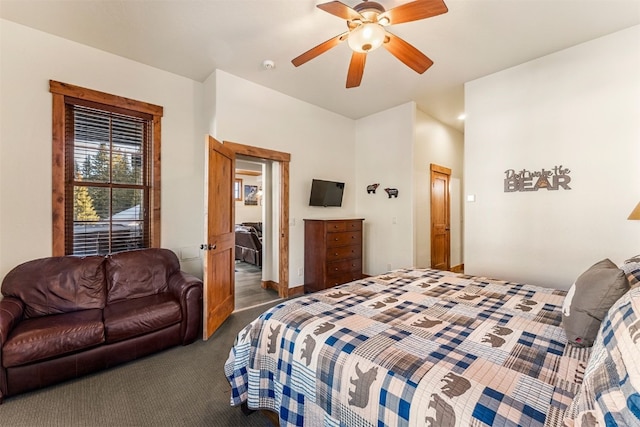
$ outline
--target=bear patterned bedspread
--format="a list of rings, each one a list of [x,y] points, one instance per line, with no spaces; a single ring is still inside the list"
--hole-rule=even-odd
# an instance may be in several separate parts
[[[401,269],[380,276],[367,278],[284,302],[268,310],[239,333],[225,365],[225,373],[231,386],[231,405],[247,402],[250,408],[272,410],[279,414],[280,426],[423,426],[438,427],[461,426],[562,426],[565,412],[579,388],[591,350],[570,345],[560,324],[565,291],[429,269]]]

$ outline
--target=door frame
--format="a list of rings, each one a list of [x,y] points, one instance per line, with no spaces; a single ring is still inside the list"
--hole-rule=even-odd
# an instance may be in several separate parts
[[[223,145],[233,151],[236,156],[241,155],[279,163],[280,169],[280,212],[278,236],[279,244],[279,250],[278,283],[269,282],[266,287],[276,289],[280,298],[289,298],[289,185],[289,170],[291,155],[288,153],[223,140]]]

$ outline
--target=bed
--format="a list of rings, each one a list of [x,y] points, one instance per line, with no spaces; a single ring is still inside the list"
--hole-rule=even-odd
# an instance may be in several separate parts
[[[579,347],[568,343],[562,324],[562,308],[567,292],[517,283],[430,269],[400,269],[380,276],[367,278],[284,302],[268,310],[240,331],[225,366],[225,373],[231,386],[231,405],[247,404],[249,408],[270,410],[278,414],[280,426],[420,426],[439,427],[462,426],[562,426],[567,418],[567,425],[586,426],[592,417],[599,420],[605,417],[595,409],[596,394],[581,390],[592,351],[597,351],[600,362],[611,359],[607,346]],[[640,307],[635,308],[622,324],[613,325],[608,318],[603,323],[623,335],[616,340],[628,343],[627,356],[640,353],[629,327]],[[640,412],[635,414],[625,402],[616,406],[609,402],[605,408],[614,419],[634,419],[640,423]],[[635,366],[629,375],[625,366],[623,370],[636,397],[639,374]],[[601,397],[604,383],[620,381],[621,375],[596,379]],[[619,299],[637,303],[638,288]],[[611,362],[599,368],[611,371]]]

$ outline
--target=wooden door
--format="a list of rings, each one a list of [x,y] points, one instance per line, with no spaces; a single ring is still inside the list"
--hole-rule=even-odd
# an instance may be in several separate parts
[[[445,270],[450,270],[450,213],[449,180],[451,173],[450,169],[437,165],[431,164],[431,235],[431,267],[436,269]]]
[[[206,229],[207,242],[202,246],[205,251],[204,264],[203,339],[207,340],[234,310],[234,286],[235,268],[234,251],[235,247],[234,216],[235,202],[233,190],[235,174],[235,153],[213,138],[208,136],[207,204]]]

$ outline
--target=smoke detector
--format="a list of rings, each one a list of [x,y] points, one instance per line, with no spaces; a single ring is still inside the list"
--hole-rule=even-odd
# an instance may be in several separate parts
[[[262,64],[263,69],[268,70],[274,69],[275,68],[275,64],[274,61],[270,60],[264,60]]]

